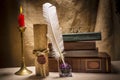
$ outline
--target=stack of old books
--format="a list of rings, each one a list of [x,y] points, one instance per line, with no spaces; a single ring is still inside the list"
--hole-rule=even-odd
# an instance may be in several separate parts
[[[93,32],[95,33],[91,32],[88,32],[90,33],[74,33],[64,34],[63,36],[64,42],[65,52],[65,56],[68,57],[68,56],[71,57],[80,57],[80,56],[84,57],[85,55],[85,57],[90,56],[98,56],[98,49],[96,47],[96,40],[101,40],[101,34],[97,32],[98,33]]]
[[[64,44],[65,52],[64,50],[65,61],[72,66],[72,71],[75,72],[110,72],[110,59],[109,55],[105,54],[107,53],[102,52],[98,52],[98,48],[96,46],[96,41],[101,40],[101,33],[99,32],[90,32],[86,33],[74,33],[64,34],[63,36]],[[54,59],[50,57],[49,60],[49,70],[52,71],[58,71],[57,67],[56,68],[53,66],[57,66],[57,63]]]

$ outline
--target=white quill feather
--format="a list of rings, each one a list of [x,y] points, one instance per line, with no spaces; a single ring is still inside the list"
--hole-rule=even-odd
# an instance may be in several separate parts
[[[48,25],[48,34],[47,35],[51,42],[53,46],[54,53],[54,57],[57,59],[61,58],[64,64],[65,62],[64,61],[63,54],[62,53],[64,49],[63,40],[61,28],[60,28],[58,19],[56,11],[56,7],[49,3],[45,3],[44,5],[43,3],[43,16],[44,16],[46,21]]]

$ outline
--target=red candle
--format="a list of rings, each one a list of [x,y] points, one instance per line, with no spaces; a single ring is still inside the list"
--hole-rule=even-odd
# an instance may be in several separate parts
[[[24,16],[22,13],[22,6],[20,6],[20,13],[18,17],[18,22],[20,27],[25,27]]]
[[[22,13],[20,15],[19,13],[18,22],[20,27],[25,27],[24,16]]]

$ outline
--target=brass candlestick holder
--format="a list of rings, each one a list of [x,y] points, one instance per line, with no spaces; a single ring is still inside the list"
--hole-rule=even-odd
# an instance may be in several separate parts
[[[22,59],[21,62],[21,66],[20,70],[15,73],[17,75],[24,75],[31,74],[33,72],[31,71],[26,68],[24,55],[23,48],[23,42],[24,32],[26,28],[27,27],[19,27],[19,30],[21,34],[21,55]]]

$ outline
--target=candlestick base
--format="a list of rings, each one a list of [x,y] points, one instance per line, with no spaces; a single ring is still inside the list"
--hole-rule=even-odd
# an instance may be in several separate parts
[[[17,75],[24,75],[31,74],[33,72],[31,71],[26,68],[25,61],[24,53],[23,46],[24,48],[23,41],[24,43],[23,39],[24,35],[24,30],[25,32],[26,27],[20,27],[18,28],[21,34],[21,66],[20,70],[15,73]]]
[[[31,74],[33,72],[29,70],[25,67],[21,67],[21,69],[14,74],[19,75],[24,75]]]

